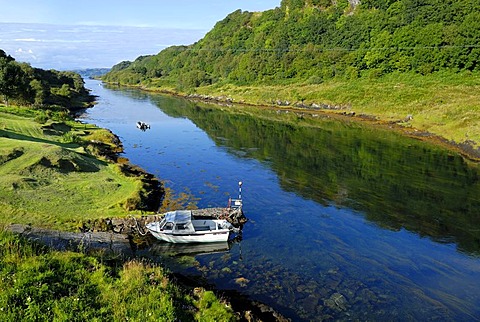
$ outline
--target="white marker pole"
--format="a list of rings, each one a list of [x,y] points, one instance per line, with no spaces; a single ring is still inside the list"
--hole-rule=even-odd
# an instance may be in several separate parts
[[[241,180],[238,184],[239,184],[239,197],[240,201],[242,198],[241,193],[242,195],[242,184],[243,184]]]

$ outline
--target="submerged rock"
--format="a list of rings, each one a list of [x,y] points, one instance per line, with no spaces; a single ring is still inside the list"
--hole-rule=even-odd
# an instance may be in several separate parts
[[[346,305],[347,303],[345,298],[342,294],[338,293],[334,293],[330,298],[324,301],[325,306],[337,311],[342,311],[346,310]]]

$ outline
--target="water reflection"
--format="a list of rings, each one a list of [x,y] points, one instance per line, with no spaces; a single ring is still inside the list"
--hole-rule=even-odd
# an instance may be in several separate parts
[[[205,243],[189,244],[175,244],[164,242],[155,242],[147,249],[148,255],[159,256],[165,256],[176,257],[188,255],[193,256],[205,254],[225,253],[230,250],[230,246],[228,242]]]

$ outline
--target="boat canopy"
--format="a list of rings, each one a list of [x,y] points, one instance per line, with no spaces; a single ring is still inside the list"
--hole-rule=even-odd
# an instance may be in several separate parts
[[[192,214],[191,210],[176,210],[178,211],[173,211],[165,213],[165,222],[171,222],[179,224],[184,223],[188,223],[192,221]]]

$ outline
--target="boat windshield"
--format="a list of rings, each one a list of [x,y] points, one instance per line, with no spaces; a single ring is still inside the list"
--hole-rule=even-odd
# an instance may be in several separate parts
[[[187,228],[187,223],[179,223],[181,224],[176,224],[176,230],[186,230]]]
[[[167,222],[166,218],[163,218],[160,223],[159,226],[161,231],[162,230],[172,230],[173,228],[173,223],[171,222]]]

